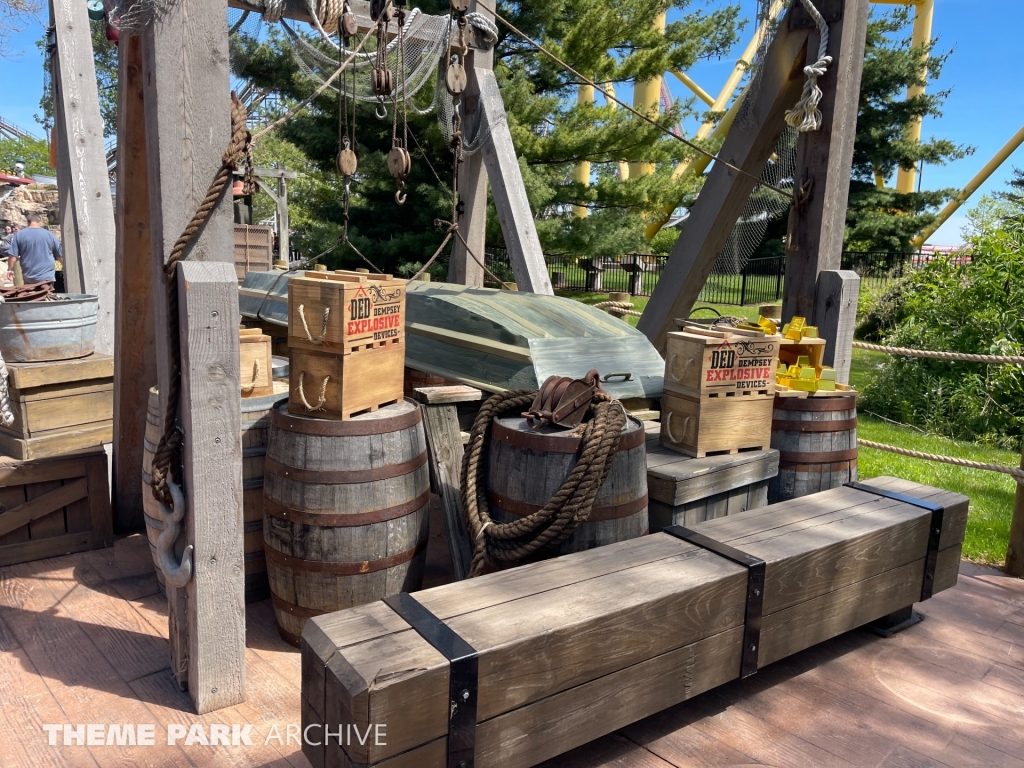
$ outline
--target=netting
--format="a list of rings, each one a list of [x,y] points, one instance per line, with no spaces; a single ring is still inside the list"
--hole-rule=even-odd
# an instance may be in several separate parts
[[[104,5],[107,12],[107,17],[112,26],[122,31],[135,33],[139,32],[156,18],[159,14],[173,5],[176,0],[104,0]]]

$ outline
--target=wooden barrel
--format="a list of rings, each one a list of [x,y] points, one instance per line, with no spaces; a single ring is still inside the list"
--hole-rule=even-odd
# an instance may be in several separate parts
[[[491,518],[498,522],[509,522],[539,510],[554,496],[577,463],[581,440],[569,430],[549,427],[533,430],[522,417],[497,418],[492,425],[489,445],[487,493]],[[630,416],[620,441],[611,470],[596,499],[590,518],[552,554],[565,554],[589,549],[646,535],[649,530],[645,432],[642,422]]]
[[[246,603],[266,599],[269,594],[263,543],[263,464],[270,424],[270,413],[274,405],[288,398],[288,382],[275,382],[275,394],[256,398],[241,398],[241,431],[243,458],[243,507],[244,529],[245,589]],[[153,455],[159,442],[162,426],[158,390],[154,387],[150,391],[143,459],[143,500],[146,529],[154,562],[156,541],[163,527],[157,508],[158,504],[149,488]],[[179,558],[185,544],[183,536],[179,541],[178,553]],[[157,568],[156,573],[160,584],[164,583],[162,572]]]
[[[776,397],[774,402],[771,447],[780,451],[779,475],[769,482],[769,503],[800,497],[837,487],[857,480],[857,413],[855,396],[800,398]]]
[[[429,479],[425,438],[419,407],[408,399],[374,412],[343,421],[310,418],[288,413],[285,405],[273,411],[265,467],[264,490],[264,533],[271,597],[282,638],[297,646],[307,619],[421,587],[428,537]]]

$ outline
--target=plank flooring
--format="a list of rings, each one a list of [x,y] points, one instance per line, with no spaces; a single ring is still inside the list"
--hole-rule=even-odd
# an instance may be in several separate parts
[[[886,641],[860,629],[771,665],[746,681],[730,683],[545,763],[543,768],[673,768],[734,765],[809,766],[1024,766],[1024,582],[963,562],[958,586],[919,606],[926,621]],[[0,569],[0,768],[143,766],[239,766],[308,767],[293,736],[299,720],[300,673],[298,652],[278,638],[270,601],[247,605],[246,664],[247,702],[219,712],[196,717],[188,695],[177,690],[168,666],[166,605],[153,574],[145,536],[120,538],[114,547]],[[155,723],[155,746],[62,746],[49,747],[43,724],[95,724]],[[252,746],[166,744],[169,726],[251,725]],[[434,499],[426,579],[429,586],[447,581],[451,573],[440,508]]]

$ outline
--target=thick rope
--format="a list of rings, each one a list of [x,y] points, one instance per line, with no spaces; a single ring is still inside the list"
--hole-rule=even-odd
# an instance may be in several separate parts
[[[178,295],[176,270],[186,251],[213,211],[225,190],[232,182],[234,172],[246,157],[251,143],[251,135],[246,126],[246,109],[236,95],[231,93],[231,138],[222,158],[222,164],[210,185],[205,197],[172,248],[164,269],[168,307],[168,329],[171,367],[162,434],[153,458],[152,485],[154,497],[163,504],[170,505],[172,501],[167,485],[181,442],[181,432],[176,426],[180,381],[180,344],[178,324]]]
[[[610,314],[617,315],[627,315],[641,317],[643,314],[632,309],[632,303],[607,301],[593,305],[595,308],[608,310]]]
[[[261,365],[259,357],[254,359],[252,379],[250,384],[241,386],[241,390],[244,395],[253,392],[259,379],[261,371]]]
[[[1024,469],[1019,468],[962,459],[904,449],[858,438],[858,445],[913,458],[943,463],[968,468],[997,472],[1011,476],[1019,483],[1024,485]]]
[[[578,462],[560,489],[541,510],[509,523],[497,523],[490,517],[486,491],[486,451],[492,420],[506,413],[520,413],[532,403],[537,393],[534,389],[495,394],[485,402],[474,421],[461,472],[462,497],[474,550],[469,576],[479,576],[486,566],[519,561],[547,547],[556,546],[571,536],[581,524],[588,520],[595,500],[610,471],[627,418],[621,405],[602,392],[596,394],[591,405],[592,420],[584,425]]]
[[[284,17],[287,5],[286,0],[249,0],[250,3],[260,9],[262,19],[269,23],[275,23],[281,21]]]
[[[0,357],[0,419],[5,427],[9,427],[13,425],[14,421],[14,415],[11,408],[8,381],[8,370],[1,354]]]
[[[853,341],[853,347],[870,351],[882,352],[891,355],[973,363],[994,364],[1024,365],[1024,356],[1008,356],[988,355],[922,350],[909,348],[878,345],[863,342]]]
[[[813,64],[804,67],[805,83],[800,99],[793,109],[787,112],[785,116],[786,123],[800,132],[808,132],[817,130],[821,127],[822,116],[818,106],[823,94],[817,83],[818,78],[824,75],[832,61],[831,57],[826,54],[829,38],[829,30],[826,22],[811,0],[800,0],[818,27],[820,38],[817,61]]]
[[[340,18],[343,12],[343,0],[306,0],[307,9],[313,18],[314,24],[325,36],[332,34],[337,31]]]
[[[491,48],[497,43],[499,36],[499,31],[497,26],[492,19],[485,15],[477,12],[468,12],[465,17],[468,23],[479,33],[479,37],[482,37],[483,48],[486,50]]]
[[[326,307],[323,314],[321,334],[316,338],[313,338],[308,326],[304,313],[304,305],[300,304],[298,310],[303,327],[308,341],[314,345],[319,345],[325,340],[330,313],[330,307]]]
[[[304,392],[304,381],[305,371],[301,371],[299,379],[299,394],[301,402],[308,412],[318,411],[322,410],[326,400],[326,389],[331,377],[329,375],[325,377],[320,390],[318,402],[316,406],[310,405]]]

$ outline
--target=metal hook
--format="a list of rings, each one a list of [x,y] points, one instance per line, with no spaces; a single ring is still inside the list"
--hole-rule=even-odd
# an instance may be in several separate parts
[[[395,196],[395,200],[397,204],[402,205],[407,200],[407,195],[403,191],[404,186],[404,182],[400,182],[399,187],[396,191]]]
[[[375,117],[379,120],[383,120],[388,117],[388,113],[385,105],[383,101],[379,101],[377,106],[375,109]]]

